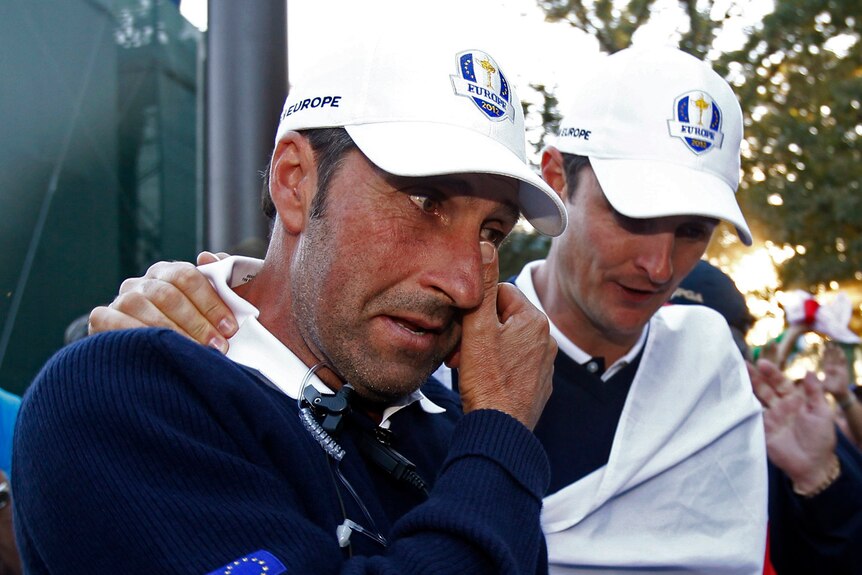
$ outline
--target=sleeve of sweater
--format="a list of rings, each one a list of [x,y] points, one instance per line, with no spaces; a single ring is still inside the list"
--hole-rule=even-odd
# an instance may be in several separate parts
[[[793,493],[791,480],[779,470],[770,464],[770,538],[771,560],[778,573],[829,573],[833,575],[858,575],[862,560],[862,453],[839,432],[836,450],[842,470],[838,479],[823,492],[809,499],[799,497]]]
[[[414,507],[391,527],[388,547],[374,554],[352,556],[338,545],[333,531],[343,518],[334,493],[336,488],[327,458],[299,424],[294,410],[273,407],[277,401],[292,401],[254,383],[242,369],[220,355],[164,330],[136,330],[99,335],[65,348],[46,365],[24,398],[15,433],[14,459],[16,532],[28,574],[122,573],[126,574],[303,573],[540,573],[548,569],[539,520],[541,499],[549,474],[544,453],[531,433],[513,419],[496,411],[469,414],[457,424],[449,454],[427,501]],[[266,571],[238,570],[264,563]],[[368,492],[361,497],[384,497],[386,493]]]

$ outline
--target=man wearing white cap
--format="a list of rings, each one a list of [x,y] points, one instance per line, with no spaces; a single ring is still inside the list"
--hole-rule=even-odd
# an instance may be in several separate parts
[[[165,329],[114,331],[66,347],[46,365],[25,398],[16,432],[16,526],[27,573],[46,573],[435,573],[537,574],[548,568],[539,512],[550,474],[545,453],[531,432],[550,393],[555,346],[546,319],[512,285],[498,285],[496,249],[522,213],[544,234],[560,234],[567,214],[558,197],[525,163],[523,111],[498,62],[472,46],[388,35],[365,50],[353,45],[305,79],[285,102],[269,172],[269,193],[275,213],[271,243],[262,266],[246,259],[227,259],[205,271],[239,323],[227,357]],[[435,382],[419,388],[444,358],[461,369],[461,399]]]
[[[743,244],[751,245],[751,234],[735,200],[739,171],[742,114],[730,87],[704,63],[675,49],[625,50],[607,58],[595,75],[580,79],[583,90],[561,124],[556,144],[542,155],[543,177],[562,195],[569,211],[569,228],[553,242],[547,260],[528,264],[515,283],[548,314],[559,351],[555,365],[553,394],[535,430],[551,460],[552,479],[542,516],[553,573],[613,572],[758,574],[763,569],[766,522],[766,455],[761,414],[744,363],[723,316],[700,306],[663,306],[700,259],[719,220],[732,224]],[[786,477],[769,493],[773,543],[779,551],[780,574],[811,572],[806,566],[820,565],[827,573],[852,573],[860,567],[854,560],[859,519],[835,510],[852,485],[823,460],[835,459],[830,449],[796,450],[778,435],[788,428],[772,424],[771,446],[794,452],[782,461]],[[858,497],[850,496],[846,507],[856,510]]]
[[[723,319],[716,312],[695,306],[663,306],[702,255],[719,220],[730,222],[747,246],[752,238],[734,198],[739,178],[742,114],[730,87],[704,63],[674,48],[628,49],[603,59],[594,74],[580,79],[574,107],[564,116],[555,145],[543,152],[543,178],[561,194],[568,209],[570,226],[553,242],[546,260],[528,264],[514,283],[548,315],[559,350],[555,365],[553,394],[536,429],[552,463],[552,482],[542,515],[553,573],[630,572],[755,574],[762,569],[766,536],[766,459],[760,407],[752,393],[745,366]]]

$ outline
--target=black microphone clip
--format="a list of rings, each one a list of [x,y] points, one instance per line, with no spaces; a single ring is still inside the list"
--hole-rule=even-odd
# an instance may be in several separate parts
[[[320,422],[322,427],[328,434],[333,435],[337,434],[343,425],[345,415],[349,413],[351,409],[350,403],[355,393],[352,386],[345,384],[335,395],[324,395],[319,392],[311,385],[306,386],[303,392],[303,405],[307,405]]]

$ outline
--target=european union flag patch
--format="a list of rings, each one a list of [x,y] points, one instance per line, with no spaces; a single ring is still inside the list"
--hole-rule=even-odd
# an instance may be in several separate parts
[[[287,572],[286,567],[274,556],[270,553],[264,550],[258,550],[229,563],[207,574],[208,575],[280,575]]]

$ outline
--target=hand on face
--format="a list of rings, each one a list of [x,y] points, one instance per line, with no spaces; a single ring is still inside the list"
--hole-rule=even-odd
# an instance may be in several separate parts
[[[494,409],[510,414],[532,430],[535,426],[552,390],[553,365],[557,349],[556,341],[550,336],[548,320],[543,313],[536,309],[514,285],[497,283],[499,274],[496,249],[489,242],[482,242],[484,269],[484,297],[481,306],[464,314],[460,349],[449,361],[450,367],[459,367],[459,388],[465,413],[480,409]]]
[[[183,262],[158,262],[149,268],[144,277],[127,279],[122,283],[119,294],[110,305],[95,308],[90,314],[89,327],[90,334],[112,330],[145,327],[163,327],[171,329],[204,345],[208,345],[225,353],[228,347],[227,339],[237,331],[236,321],[232,313],[219,297],[210,283],[192,264]],[[219,256],[204,251],[198,258],[200,264],[218,260]]]

